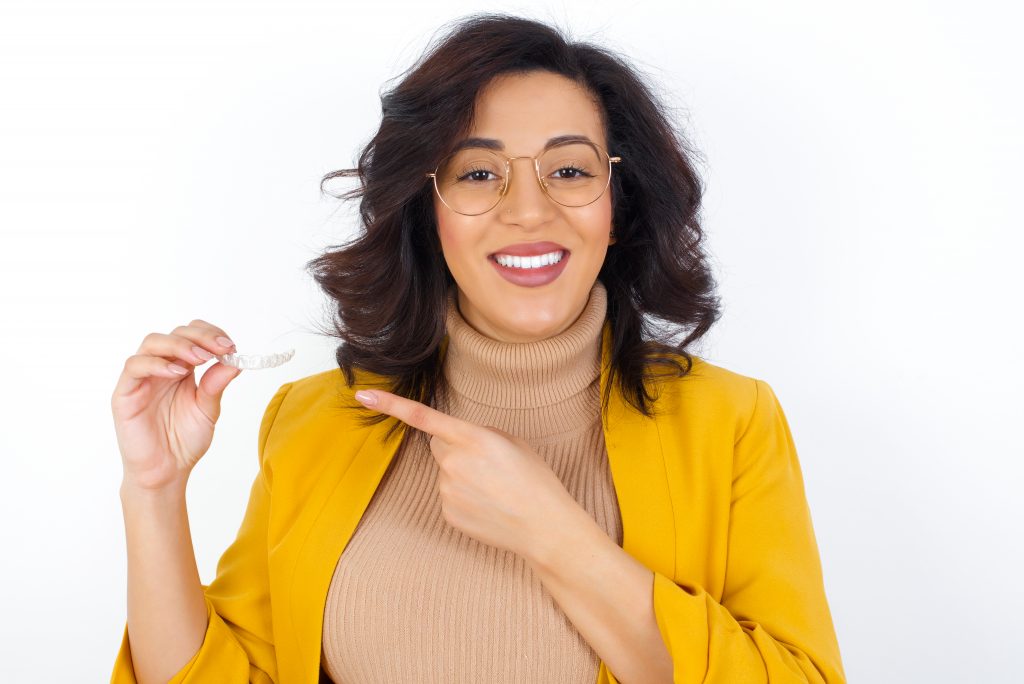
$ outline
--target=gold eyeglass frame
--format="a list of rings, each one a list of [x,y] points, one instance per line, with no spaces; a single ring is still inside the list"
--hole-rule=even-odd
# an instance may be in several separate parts
[[[484,211],[472,215],[457,211],[446,202],[437,185],[437,175],[440,167],[450,155],[446,155],[437,166],[434,172],[425,174],[425,177],[433,179],[433,187],[439,199],[451,210],[462,215],[471,216],[477,216],[485,214],[497,207],[506,194],[511,182],[512,170],[511,162],[518,159],[532,159],[534,163],[535,175],[545,195],[552,201],[562,206],[573,208],[586,206],[596,201],[602,197],[610,185],[613,164],[621,161],[621,156],[612,156],[600,145],[592,141],[576,140],[571,140],[549,147],[533,157],[523,155],[515,157],[504,157],[506,173],[501,191],[493,205]],[[548,186],[542,178],[539,166],[539,158],[551,150],[569,144],[589,144],[607,158],[608,174],[605,186],[599,194],[591,201],[581,205],[566,205],[553,198],[548,191]],[[504,156],[491,149],[486,150],[500,156]]]

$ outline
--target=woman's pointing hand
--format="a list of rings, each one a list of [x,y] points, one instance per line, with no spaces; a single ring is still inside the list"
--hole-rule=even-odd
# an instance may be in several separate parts
[[[356,392],[356,399],[369,408],[394,417],[412,427],[430,435],[430,449],[439,468],[439,490],[443,515],[449,524],[485,544],[509,550],[530,559],[534,551],[542,548],[545,532],[559,521],[569,506],[580,507],[545,460],[522,439],[491,426],[481,426],[449,415],[418,402],[381,390]]]

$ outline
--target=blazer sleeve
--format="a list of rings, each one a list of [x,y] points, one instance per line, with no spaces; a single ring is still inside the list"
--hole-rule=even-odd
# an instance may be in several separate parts
[[[266,408],[260,426],[258,441],[259,471],[252,485],[246,510],[236,537],[219,559],[215,578],[210,585],[202,585],[208,613],[208,624],[202,645],[192,658],[169,680],[169,684],[198,684],[207,682],[269,684],[277,683],[277,666],[272,627],[268,572],[268,517],[270,501],[270,482],[264,457],[265,445],[272,426],[291,383],[280,386]],[[110,684],[136,684],[126,623]]]
[[[772,388],[763,380],[755,379],[755,406],[749,423],[735,445],[726,575],[721,603],[696,583],[678,582],[655,571],[653,597],[657,624],[673,660],[673,681],[677,684],[727,682],[731,684],[786,683],[845,684],[846,680],[824,587],[820,560],[796,450],[786,417]]]

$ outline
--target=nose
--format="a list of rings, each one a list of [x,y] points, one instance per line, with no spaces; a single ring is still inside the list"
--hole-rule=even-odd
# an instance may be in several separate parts
[[[538,182],[538,176],[534,161],[531,157],[515,157],[510,160],[509,182],[505,195],[498,204],[497,211],[507,214],[511,208],[511,216],[519,221],[540,220],[546,219],[552,209],[550,200]],[[516,162],[520,162],[517,169],[511,168]]]

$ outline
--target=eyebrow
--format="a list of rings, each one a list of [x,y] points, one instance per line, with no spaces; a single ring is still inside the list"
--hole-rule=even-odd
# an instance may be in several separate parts
[[[455,147],[454,152],[469,148],[480,148],[504,151],[505,148],[503,142],[497,139],[476,137],[470,137],[460,141]],[[543,150],[546,150],[556,145],[568,142],[593,142],[590,138],[585,135],[579,134],[569,134],[550,138],[545,144]]]

